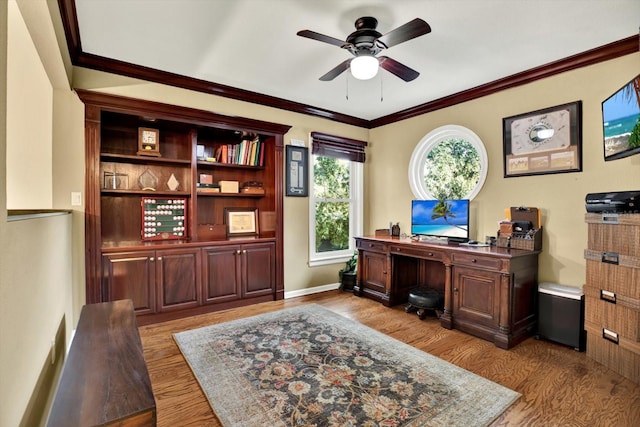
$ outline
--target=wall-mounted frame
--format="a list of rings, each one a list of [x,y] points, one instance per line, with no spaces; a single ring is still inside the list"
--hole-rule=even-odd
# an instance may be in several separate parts
[[[602,103],[604,147],[604,160],[607,161],[619,159],[640,153],[640,74],[613,94]]]
[[[574,102],[505,118],[503,120],[504,164],[504,177],[511,177],[557,173],[578,172],[582,171],[581,101]]]
[[[286,196],[291,196],[304,197],[308,196],[308,150],[306,147],[287,145],[286,148],[286,177],[285,181],[286,191]]]
[[[256,236],[259,234],[258,213],[258,208],[230,208],[228,207],[224,209],[224,220],[227,227],[227,234],[229,237],[242,236]]]

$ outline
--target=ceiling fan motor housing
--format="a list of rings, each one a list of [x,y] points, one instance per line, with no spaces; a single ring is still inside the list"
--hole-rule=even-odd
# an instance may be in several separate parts
[[[382,49],[376,45],[377,39],[383,35],[376,30],[378,22],[376,18],[372,17],[361,17],[355,21],[356,31],[350,34],[347,38],[344,48],[348,49],[353,55],[358,56],[364,54],[371,55],[375,55],[381,51]]]

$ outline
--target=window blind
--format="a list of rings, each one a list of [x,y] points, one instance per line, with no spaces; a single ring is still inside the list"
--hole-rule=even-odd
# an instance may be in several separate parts
[[[363,163],[365,162],[365,148],[368,142],[317,132],[311,132],[312,148],[312,154],[345,159],[352,161]]]

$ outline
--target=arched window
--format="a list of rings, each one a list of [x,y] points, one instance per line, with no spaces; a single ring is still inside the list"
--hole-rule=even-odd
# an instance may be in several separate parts
[[[456,125],[446,125],[429,132],[417,145],[411,157],[409,168],[409,180],[412,191],[416,199],[473,199],[480,191],[485,181],[488,167],[487,153],[483,143],[475,133],[464,127]]]

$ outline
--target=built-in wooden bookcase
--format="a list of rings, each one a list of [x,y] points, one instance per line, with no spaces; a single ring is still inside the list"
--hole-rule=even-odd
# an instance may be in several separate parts
[[[205,111],[85,91],[77,91],[85,106],[86,168],[86,204],[85,208],[87,303],[132,299],[141,324],[203,312],[283,298],[283,220],[282,215],[283,137],[290,126],[221,115]],[[174,217],[181,236],[150,240],[142,236],[148,220],[142,213],[143,197],[184,204],[185,219]],[[258,218],[258,235],[229,238],[225,232],[226,212],[228,208],[255,210]],[[210,175],[215,183],[220,181],[253,182],[261,183],[264,189],[260,194],[205,192],[199,190],[200,175]],[[140,127],[157,131],[158,152],[146,155],[139,142]],[[222,149],[243,151],[244,157],[237,163],[214,157],[223,153]]]

